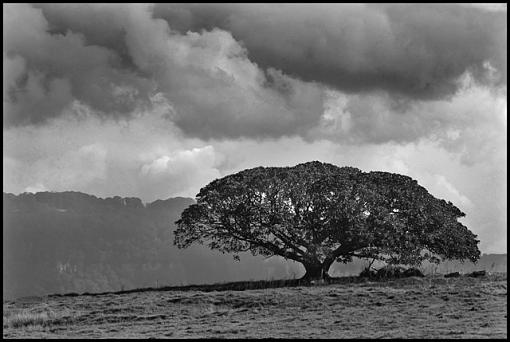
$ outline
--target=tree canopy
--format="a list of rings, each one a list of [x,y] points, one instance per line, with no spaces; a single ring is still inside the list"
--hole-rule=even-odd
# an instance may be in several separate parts
[[[254,255],[272,256],[277,255],[302,263],[306,270],[305,278],[326,277],[332,262],[349,262],[354,257],[375,259],[391,264],[419,265],[425,260],[438,263],[441,259],[455,259],[477,261],[480,256],[476,236],[457,220],[466,215],[450,202],[436,198],[409,176],[385,172],[364,172],[354,167],[341,167],[316,161],[300,164],[293,167],[259,167],[242,171],[213,181],[200,190],[196,198],[197,202],[184,210],[177,224],[174,242],[179,248],[185,248],[194,243],[204,244],[223,253],[234,253],[234,257],[238,259],[238,253],[249,251]]]

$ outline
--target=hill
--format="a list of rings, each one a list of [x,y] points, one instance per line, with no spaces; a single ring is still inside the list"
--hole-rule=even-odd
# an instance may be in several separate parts
[[[3,303],[3,338],[10,338],[374,338],[507,338],[507,274],[494,274],[483,278],[462,277],[446,279],[440,276],[416,277],[376,282],[344,279],[341,283],[326,285],[283,287],[240,291],[222,291],[204,292],[200,290],[176,291],[156,291],[88,296],[71,296],[31,297]]]
[[[174,225],[183,209],[194,201],[189,198],[171,198],[144,204],[139,198],[122,198],[118,196],[104,199],[78,192],[42,192],[16,195],[3,193],[3,299],[25,296],[75,292],[102,292],[168,285],[181,285],[246,280],[295,278],[303,275],[304,271],[300,265],[277,257],[268,259],[242,254],[240,262],[234,261],[232,256],[219,253],[202,246],[196,246],[182,251],[172,245]],[[468,271],[478,269],[506,272],[506,254],[498,255],[483,255],[478,264],[448,262],[437,267],[433,265],[423,265],[426,272]],[[349,264],[334,264],[330,274],[336,276],[358,274],[367,262],[356,260]]]
[[[100,292],[151,286],[174,285],[268,277],[267,270],[278,268],[280,276],[284,276],[285,266],[275,261],[268,263],[259,258],[248,258],[239,263],[234,261],[230,255],[223,255],[199,246],[186,250],[179,250],[172,244],[174,225],[183,209],[194,201],[188,198],[172,198],[143,204],[140,199],[115,197],[103,199],[79,192],[41,192],[36,194],[28,193],[17,195],[3,193],[3,298],[71,292]]]

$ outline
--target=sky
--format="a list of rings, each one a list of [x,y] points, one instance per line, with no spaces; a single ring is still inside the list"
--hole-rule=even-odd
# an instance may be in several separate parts
[[[451,201],[467,215],[461,221],[481,239],[479,247],[483,253],[507,253],[507,4],[140,4],[3,4],[3,192],[79,191],[102,197],[138,197],[146,202],[178,196],[193,197],[210,181],[247,168],[262,166],[291,166],[314,160],[371,171],[385,171],[409,175],[436,197]]]

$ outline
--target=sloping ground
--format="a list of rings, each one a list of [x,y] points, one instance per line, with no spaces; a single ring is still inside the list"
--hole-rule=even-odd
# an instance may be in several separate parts
[[[36,297],[4,302],[3,338],[33,337],[38,338],[99,338],[103,337],[122,338],[202,338],[206,337],[237,338],[255,337],[320,338],[507,338],[507,274],[497,274],[481,278],[460,277],[447,279],[440,277],[411,278],[382,282],[368,282],[237,291],[152,291],[124,294],[109,294],[98,296],[54,297]]]

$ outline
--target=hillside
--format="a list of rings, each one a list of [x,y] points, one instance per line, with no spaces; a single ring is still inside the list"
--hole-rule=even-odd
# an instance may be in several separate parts
[[[378,282],[361,281],[357,279],[329,285],[301,286],[239,291],[153,291],[118,294],[107,294],[95,296],[43,297],[4,302],[3,338],[370,338],[507,338],[507,274],[496,274],[481,278],[462,277],[446,279],[440,276],[417,277]]]
[[[217,253],[200,246],[185,250],[179,250],[172,244],[174,224],[183,209],[194,201],[188,198],[173,198],[157,201],[144,205],[140,199],[115,197],[103,199],[77,192],[43,192],[34,194],[28,193],[17,195],[3,193],[3,298],[71,292],[98,292],[161,285],[173,285],[268,277],[268,269],[279,272],[278,276],[285,276],[285,266],[276,261],[264,262],[259,258],[244,258],[240,264],[230,256]]]
[[[277,279],[301,277],[304,272],[300,265],[277,257],[268,259],[254,257],[247,253],[242,254],[240,263],[232,258],[199,245],[186,250],[180,250],[172,245],[174,225],[180,214],[194,200],[187,198],[172,198],[143,204],[140,199],[115,197],[103,199],[79,192],[43,192],[35,194],[27,193],[16,195],[3,193],[3,299],[24,296],[74,292],[104,292],[155,286],[197,284],[242,280]],[[503,255],[484,255],[477,265],[470,263],[448,262],[437,267],[433,265],[424,265],[423,270],[427,273],[457,271],[466,272],[477,269],[506,272],[507,256]],[[349,264],[334,264],[330,272],[334,276],[357,275],[367,262],[356,260]]]

